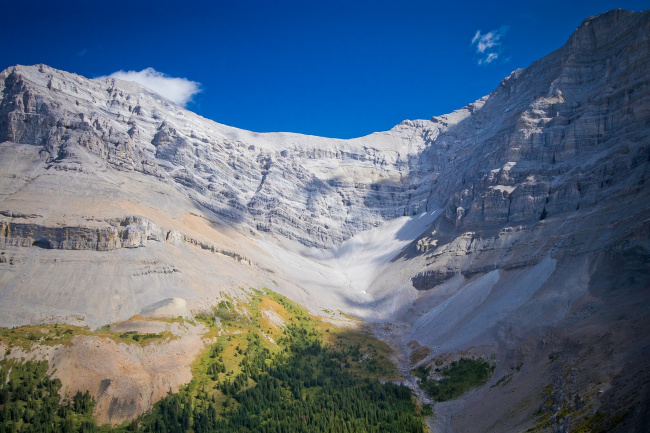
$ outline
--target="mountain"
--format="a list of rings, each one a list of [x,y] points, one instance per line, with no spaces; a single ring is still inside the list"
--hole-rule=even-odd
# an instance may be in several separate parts
[[[650,409],[649,329],[650,249],[650,145],[650,12],[615,10],[585,20],[562,48],[505,78],[492,93],[450,114],[426,120],[406,120],[392,129],[347,141],[287,133],[256,133],[221,125],[183,109],[138,84],[113,79],[91,80],[42,65],[12,67],[0,73],[0,249],[0,326],[48,323],[82,324],[93,328],[137,317],[191,316],[216,304],[224,295],[246,297],[243,288],[267,286],[333,321],[345,320],[343,312],[375,324],[375,332],[395,347],[404,373],[420,365],[442,366],[461,357],[475,356],[494,360],[496,368],[490,383],[454,401],[435,404],[435,428],[441,431],[519,431],[531,428],[570,431],[600,413],[608,415],[610,431],[646,431]],[[87,336],[70,347],[41,352],[57,366],[80,363],[79,372],[61,379],[69,389],[89,389],[98,400],[98,419],[116,423],[145,411],[170,388],[189,381],[189,366],[202,346],[200,329],[191,329],[164,351],[165,366],[144,366],[147,355]],[[129,376],[112,370],[117,358],[137,369]],[[151,394],[128,406],[144,388]],[[173,363],[184,366],[170,374]]]

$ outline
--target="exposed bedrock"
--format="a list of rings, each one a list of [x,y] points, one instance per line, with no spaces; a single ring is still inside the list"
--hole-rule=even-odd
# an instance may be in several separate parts
[[[475,228],[483,224],[527,222],[597,203],[611,192],[606,187],[620,188],[643,182],[650,152],[644,144],[650,107],[646,67],[648,60],[648,14],[613,11],[595,20],[587,20],[563,47],[525,69],[514,71],[493,93],[453,113],[428,120],[406,121],[389,131],[351,140],[337,140],[291,134],[258,134],[218,125],[180,108],[136,84],[112,80],[90,80],[43,66],[9,68],[1,76],[0,136],[2,140],[42,146],[53,165],[74,157],[74,145],[82,146],[119,168],[155,175],[178,186],[198,202],[223,217],[312,246],[329,247],[394,217],[417,214],[444,203],[447,217],[459,227]]]
[[[110,251],[121,248],[134,248],[145,247],[149,241],[176,243],[186,243],[208,251],[230,257],[242,263],[251,264],[250,260],[236,252],[225,250],[213,244],[198,240],[181,233],[175,229],[166,230],[146,218],[132,216],[121,219],[112,219],[101,221],[90,221],[96,226],[47,226],[31,223],[0,220],[0,246],[35,247],[49,249]]]

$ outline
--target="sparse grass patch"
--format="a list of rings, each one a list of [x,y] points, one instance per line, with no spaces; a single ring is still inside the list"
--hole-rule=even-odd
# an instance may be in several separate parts
[[[43,324],[36,326],[24,326],[13,328],[4,328],[0,327],[0,340],[8,345],[8,350],[18,347],[25,351],[29,351],[36,345],[43,345],[50,346],[63,344],[64,345],[70,344],[73,339],[78,336],[96,336],[110,338],[119,342],[145,344],[153,340],[168,339],[178,338],[170,332],[166,331],[161,333],[139,333],[135,331],[129,331],[121,333],[117,333],[111,332],[111,325],[103,325],[92,331],[87,327],[62,324]],[[177,319],[170,319],[176,322]]]
[[[106,324],[99,327],[93,331],[97,334],[105,334],[110,332],[110,324]]]
[[[613,414],[607,414],[598,410],[594,414],[583,419],[582,422],[572,429],[571,428],[570,433],[605,433],[611,431],[619,424],[620,424],[629,413],[628,411],[619,411]]]
[[[513,374],[508,374],[506,375],[505,375],[496,382],[491,388],[502,386],[504,386],[506,385],[512,380]]]
[[[389,345],[373,336],[368,329],[352,330],[345,328],[333,328],[329,324],[323,332],[322,326],[317,328],[321,335],[325,332],[324,342],[337,353],[337,360],[356,374],[366,377],[381,380],[397,380],[401,379],[396,367],[390,360],[391,349]]]
[[[424,346],[420,346],[411,353],[410,357],[411,365],[413,365],[418,363],[426,358],[431,352],[431,351],[428,347]]]
[[[157,339],[161,339],[172,338],[173,336],[170,332],[166,331],[162,333],[145,333],[143,334],[136,331],[127,331],[120,334],[113,334],[112,337],[116,340],[124,342],[128,344],[135,342],[135,343],[144,344],[150,340]]]
[[[68,344],[76,335],[92,335],[92,332],[86,327],[58,324],[45,324],[36,326],[24,326],[13,328],[4,328],[0,327],[0,340],[10,347],[8,348],[19,347],[28,352],[35,344],[44,345],[49,345]]]
[[[551,424],[551,419],[552,413],[547,413],[538,418],[534,425],[528,429],[527,428],[527,432],[532,432],[551,427],[552,423]]]

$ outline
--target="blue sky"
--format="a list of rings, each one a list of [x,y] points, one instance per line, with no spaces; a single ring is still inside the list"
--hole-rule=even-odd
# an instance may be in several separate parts
[[[444,2],[417,0],[387,1],[310,1],[163,1],[7,1],[2,7],[4,40],[0,48],[0,70],[16,64],[44,64],[92,78],[120,71],[141,71],[152,68],[146,79],[157,80],[177,92],[181,103],[198,88],[185,107],[217,122],[259,132],[286,131],[341,138],[350,138],[388,129],[405,119],[428,118],[455,110],[492,91],[513,69],[526,66],[562,45],[585,17],[619,7],[638,11],[648,7],[647,1],[604,1],[484,2]],[[159,74],[187,80],[164,81]]]

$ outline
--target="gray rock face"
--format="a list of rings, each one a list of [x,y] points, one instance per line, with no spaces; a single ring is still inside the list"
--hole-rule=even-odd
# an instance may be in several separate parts
[[[454,129],[458,145],[454,163],[442,169],[431,197],[446,203],[446,217],[458,234],[471,233],[470,238],[460,236],[449,244],[449,228],[438,229],[436,235],[419,240],[420,248],[437,257],[432,269],[423,270],[413,281],[418,286],[439,283],[441,276],[454,276],[450,268],[466,274],[498,267],[535,263],[551,251],[557,255],[602,248],[603,233],[610,233],[614,222],[626,220],[631,214],[639,225],[648,217],[648,189],[645,185],[649,167],[648,122],[650,115],[650,79],[646,66],[650,60],[648,14],[617,10],[595,18],[586,20],[564,47],[534,63],[528,69],[513,72],[486,100],[482,107]],[[426,160],[430,151],[450,138],[447,131],[423,152],[422,160]],[[464,259],[450,258],[460,250],[467,253]],[[575,249],[566,248],[566,244],[575,244]]]
[[[215,253],[231,258],[241,263],[251,265],[251,261],[238,253],[223,249],[210,243],[202,241],[181,233],[174,229],[164,229],[148,219],[140,217],[115,218],[102,221],[90,221],[88,225],[66,226],[46,226],[41,224],[24,222],[22,218],[0,220],[0,246],[35,247],[48,249],[109,251],[122,248],[137,248],[147,246],[149,241],[164,242],[175,244],[185,243]],[[34,214],[34,218],[40,217]]]
[[[354,234],[396,217],[419,213],[444,203],[447,217],[460,230],[492,225],[528,223],[590,206],[611,196],[612,190],[624,187],[616,174],[623,172],[626,186],[642,183],[649,151],[643,144],[649,110],[646,66],[648,59],[648,16],[619,10],[583,24],[564,47],[525,69],[513,72],[493,93],[456,112],[426,121],[406,121],[389,131],[351,140],[336,140],[290,134],[255,134],[210,122],[180,108],[136,84],[112,80],[90,80],[43,66],[9,68],[1,75],[0,140],[43,146],[53,165],[69,165],[74,159],[74,146],[82,146],[117,167],[154,175],[177,185],[194,200],[230,221],[296,240],[308,246],[331,247]]]
[[[108,251],[120,248],[135,248],[145,246],[148,240],[163,241],[166,237],[164,231],[154,223],[139,217],[131,217],[120,220],[98,221],[86,226],[50,227],[18,220],[13,219],[0,221],[0,243],[13,246],[35,246],[50,249],[86,250]]]
[[[100,81],[90,80],[42,66],[16,67],[4,71],[0,77],[0,89],[4,95],[0,104],[0,140],[42,146],[54,168],[75,169],[75,148],[80,146],[98,155],[114,167],[150,174],[175,185],[199,203],[234,224],[242,223],[255,229],[295,239],[306,245],[325,247],[339,243],[356,232],[376,226],[389,219],[416,211],[422,205],[411,200],[409,172],[421,142],[409,144],[392,132],[355,140],[334,140],[290,134],[257,134],[216,124],[178,107],[138,85],[114,80]]]

